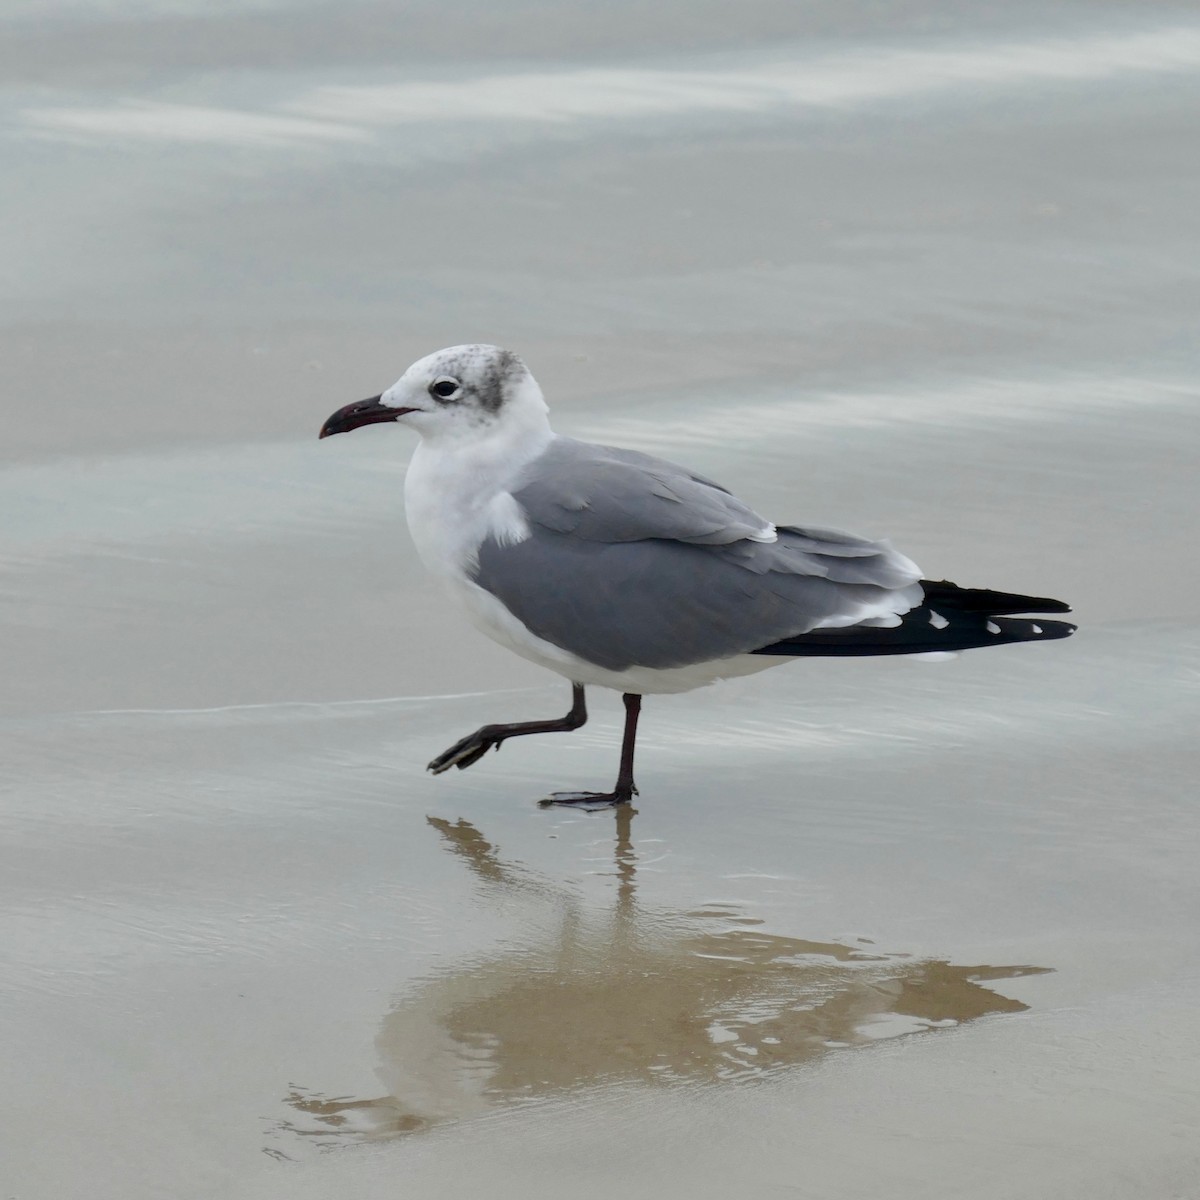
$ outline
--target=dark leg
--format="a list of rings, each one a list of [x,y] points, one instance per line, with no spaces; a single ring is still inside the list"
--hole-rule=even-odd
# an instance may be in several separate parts
[[[600,807],[629,803],[634,795],[638,795],[633,776],[633,767],[637,728],[642,696],[626,693],[623,697],[625,712],[625,722],[618,779],[612,793],[574,792],[555,792],[541,801],[542,806],[561,805],[580,805],[586,807]]]
[[[583,685],[573,684],[573,701],[571,709],[565,717],[558,719],[520,723],[487,725],[461,739],[429,763],[427,769],[437,775],[454,766],[464,769],[477,761],[491,748],[498,748],[507,738],[543,733],[575,730],[584,725],[587,719],[584,689]]]

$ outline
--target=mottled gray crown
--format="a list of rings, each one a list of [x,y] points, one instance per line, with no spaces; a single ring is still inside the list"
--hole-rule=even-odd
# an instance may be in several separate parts
[[[527,374],[527,367],[517,355],[500,347],[483,344],[457,346],[437,363],[438,371],[459,380],[463,389],[463,395],[452,400],[438,401],[447,404],[473,404],[481,410],[490,414],[499,412],[511,395],[511,387]]]

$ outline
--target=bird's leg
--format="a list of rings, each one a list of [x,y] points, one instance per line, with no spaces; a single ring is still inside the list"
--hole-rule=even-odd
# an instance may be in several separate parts
[[[572,684],[573,704],[564,718],[520,723],[486,725],[461,739],[429,763],[427,769],[437,775],[454,766],[464,769],[477,761],[492,747],[498,748],[508,738],[541,733],[576,730],[586,723],[587,715],[583,685]]]
[[[623,697],[625,712],[625,724],[618,777],[613,791],[609,793],[577,792],[554,792],[540,802],[543,806],[564,805],[577,805],[596,808],[629,803],[634,795],[638,795],[633,776],[633,767],[637,727],[642,695],[626,693]]]

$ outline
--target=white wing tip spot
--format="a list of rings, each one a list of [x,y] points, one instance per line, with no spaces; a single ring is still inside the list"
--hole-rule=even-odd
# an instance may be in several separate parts
[[[986,625],[987,631],[992,634],[1001,634],[1001,627],[992,621],[988,621]]]
[[[1043,633],[1043,629],[1039,624],[1034,623],[1031,627],[1033,632],[1039,635]]]
[[[936,629],[940,630],[946,628],[949,624],[948,619],[936,612],[930,610],[929,620],[931,625]]]

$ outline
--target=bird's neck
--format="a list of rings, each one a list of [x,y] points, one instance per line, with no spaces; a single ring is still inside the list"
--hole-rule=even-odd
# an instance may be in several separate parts
[[[413,454],[405,480],[406,518],[416,547],[428,567],[439,575],[459,570],[473,557],[481,540],[490,533],[507,537],[514,515],[520,520],[519,509],[510,493],[525,466],[542,454],[555,436],[544,414],[533,414],[474,439],[423,439]]]

